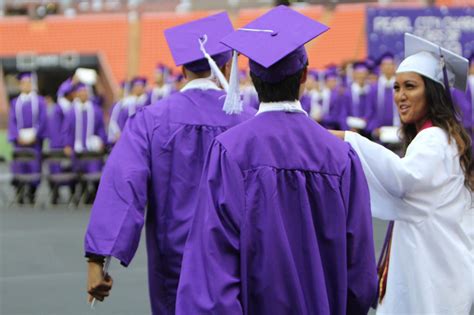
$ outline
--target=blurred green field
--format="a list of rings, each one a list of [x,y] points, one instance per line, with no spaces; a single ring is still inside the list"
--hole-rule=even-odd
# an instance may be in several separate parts
[[[0,131],[0,157],[5,157],[9,160],[11,159],[11,155],[12,149],[11,145],[7,140],[7,131],[3,129],[1,130]]]

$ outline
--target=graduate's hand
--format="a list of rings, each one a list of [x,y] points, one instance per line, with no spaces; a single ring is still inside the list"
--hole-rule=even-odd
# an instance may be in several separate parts
[[[373,132],[373,137],[377,139],[380,138],[380,128],[376,128]]]
[[[342,140],[344,140],[345,136],[345,131],[335,130],[329,130],[330,134],[331,133],[335,136]]]
[[[87,285],[88,297],[88,302],[91,303],[95,297],[99,301],[103,301],[107,297],[108,297],[112,288],[113,283],[113,279],[108,274],[104,275],[103,270],[103,264],[95,261],[89,261],[88,264],[88,281]]]
[[[18,145],[23,146],[29,146],[33,144],[34,144],[35,140],[36,139],[29,140],[25,140],[20,137],[17,141]]]

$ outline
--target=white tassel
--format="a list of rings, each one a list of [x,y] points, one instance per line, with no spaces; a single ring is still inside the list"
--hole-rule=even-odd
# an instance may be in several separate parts
[[[240,114],[243,110],[243,106],[240,93],[239,87],[239,83],[238,62],[237,64],[238,58],[238,54],[234,50],[232,60],[232,65],[230,77],[230,82],[223,108],[226,114]]]
[[[229,85],[226,79],[215,62],[207,52],[204,46],[207,41],[207,35],[205,34],[200,40],[199,38],[200,49],[204,55],[204,56],[207,60],[211,69],[212,74],[217,78],[222,87],[225,91],[228,91]]]

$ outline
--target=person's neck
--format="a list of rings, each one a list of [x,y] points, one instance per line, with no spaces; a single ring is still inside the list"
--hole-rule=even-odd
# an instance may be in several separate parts
[[[430,117],[424,117],[424,118],[415,123],[415,125],[417,132],[419,132],[424,129],[432,125],[431,121],[432,120],[428,118]]]

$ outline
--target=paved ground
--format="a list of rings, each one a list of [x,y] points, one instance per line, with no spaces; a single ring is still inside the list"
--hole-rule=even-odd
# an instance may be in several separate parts
[[[132,264],[126,270],[115,261],[111,264],[111,273],[115,280],[112,296],[104,303],[99,303],[95,311],[91,311],[86,301],[85,287],[86,273],[86,264],[83,256],[82,241],[89,215],[89,209],[84,207],[78,208],[69,208],[65,206],[47,207],[44,203],[47,198],[44,186],[40,192],[40,197],[37,206],[11,207],[5,205],[1,200],[10,197],[11,191],[6,183],[1,181],[4,168],[0,169],[0,315],[42,315],[121,314],[139,315],[150,313],[147,291],[145,245],[143,240]],[[375,220],[374,227],[377,252],[379,250],[385,233],[385,223]]]

